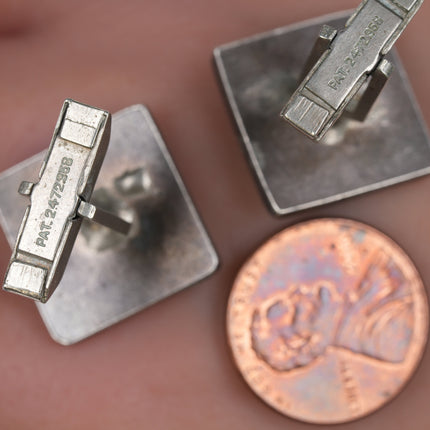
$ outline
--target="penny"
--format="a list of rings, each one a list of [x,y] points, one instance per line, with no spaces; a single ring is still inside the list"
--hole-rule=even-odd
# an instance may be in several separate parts
[[[236,364],[247,383],[258,396],[278,411],[293,418],[311,423],[328,424],[347,422],[364,416],[377,410],[399,393],[415,371],[424,351],[428,333],[428,304],[422,280],[412,262],[402,249],[384,234],[364,224],[344,219],[320,219],[296,225],[281,232],[261,247],[242,268],[234,284],[229,301],[227,315],[228,337]]]

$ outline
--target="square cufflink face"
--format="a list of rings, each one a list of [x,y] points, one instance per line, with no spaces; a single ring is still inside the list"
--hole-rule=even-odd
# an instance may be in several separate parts
[[[364,122],[341,118],[323,139],[321,144],[317,144],[280,118],[279,114],[300,83],[300,77],[321,27],[326,24],[338,29],[343,29],[351,13],[342,13],[271,31],[219,47],[214,52],[216,65],[225,93],[252,167],[271,210],[278,216],[336,201],[405,181],[430,173],[430,150],[428,134],[402,64],[395,53],[388,56],[396,69]]]
[[[100,208],[120,215],[131,215],[134,220],[132,234],[128,238],[105,227],[83,222],[59,287],[46,304],[36,303],[39,311],[51,335],[57,342],[67,345],[77,342],[209,276],[218,266],[217,255],[193,204],[177,171],[150,113],[141,105],[128,108],[113,115],[110,144],[93,193],[93,200]],[[11,247],[15,243],[22,217],[28,202],[17,194],[18,185],[24,180],[37,178],[45,154],[39,154],[0,174],[0,220]],[[77,131],[68,126],[66,132],[73,136]],[[41,275],[30,271],[27,275],[32,277]],[[21,279],[10,279],[10,283],[17,283]]]

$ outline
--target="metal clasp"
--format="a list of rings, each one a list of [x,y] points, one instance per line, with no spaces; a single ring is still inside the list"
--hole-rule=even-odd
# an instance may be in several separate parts
[[[64,104],[49,148],[41,169],[38,183],[22,182],[19,188],[19,194],[30,197],[31,202],[25,213],[4,282],[4,289],[45,303],[55,290],[62,277],[83,218],[97,222],[126,235],[131,227],[130,223],[89,203],[97,177],[108,147],[110,136],[111,116],[108,112],[67,99]]]
[[[358,96],[350,116],[357,120],[363,121],[392,73],[393,65],[384,58],[423,3],[423,0],[364,0],[348,21],[344,31],[340,32],[329,26],[324,26],[305,67],[303,80],[281,113],[281,117],[312,139],[318,142]]]

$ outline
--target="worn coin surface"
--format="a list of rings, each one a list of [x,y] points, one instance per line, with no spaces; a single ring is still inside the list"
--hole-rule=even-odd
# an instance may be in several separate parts
[[[423,354],[428,334],[428,305],[423,283],[413,264],[403,250],[384,234],[364,224],[344,219],[321,219],[299,224],[285,230],[271,239],[256,252],[241,270],[232,289],[227,312],[227,327],[229,340],[235,361],[244,378],[256,394],[279,412],[303,421],[322,424],[332,424],[350,421],[375,411],[399,393],[414,372]]]

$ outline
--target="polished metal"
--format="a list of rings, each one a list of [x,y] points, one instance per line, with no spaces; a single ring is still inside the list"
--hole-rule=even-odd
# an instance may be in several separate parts
[[[390,68],[384,57],[388,52],[421,6],[424,0],[364,0],[346,24],[345,30],[336,34],[330,31],[329,46],[322,52],[320,46],[311,54],[311,60],[316,62],[282,111],[280,116],[313,140],[319,141],[339,118],[357,93],[374,75],[378,75],[376,84],[371,84],[366,96],[366,102],[361,105],[359,114],[356,118],[365,118],[390,74],[380,74],[386,69]],[[328,39],[323,36],[326,31],[318,37],[318,46]],[[316,59],[316,51],[320,55]]]
[[[317,38],[313,48],[303,69],[302,75],[300,80],[303,81],[324,53],[330,46],[334,39],[338,33],[336,29],[330,26],[325,24],[323,25]]]
[[[385,86],[394,71],[394,65],[386,59],[382,59],[375,71],[373,72],[367,87],[359,99],[355,107],[350,114],[351,117],[359,121],[364,121],[367,117],[382,90]]]
[[[76,207],[81,215],[90,218],[97,217],[105,211],[132,222],[132,228],[127,236],[118,233],[113,230],[84,219],[59,288],[45,304],[36,302],[38,309],[51,335],[57,342],[67,345],[80,341],[201,280],[213,273],[218,264],[217,255],[155,124],[147,109],[139,105],[130,107],[113,115],[110,144],[91,199],[92,206],[82,202]],[[13,246],[25,208],[25,199],[17,198],[15,190],[18,183],[26,179],[35,178],[45,154],[39,154],[8,170],[0,175],[0,221],[9,243]],[[19,266],[21,277],[39,279],[43,277],[43,271],[37,266]],[[20,187],[23,194],[31,193],[30,181]],[[37,291],[39,285],[32,284]]]
[[[361,98],[352,100],[344,114],[318,144],[294,128],[287,125],[278,116],[285,102],[298,86],[307,60],[323,24],[327,24],[324,38],[331,39],[334,28],[342,28],[352,12],[345,12],[277,29],[218,47],[215,51],[215,60],[220,79],[253,170],[271,210],[279,216],[337,201],[402,182],[430,173],[430,149],[427,131],[404,69],[394,50],[378,66],[370,85],[381,86],[391,72],[391,77],[364,121],[354,120],[366,114],[366,105],[372,104],[372,100],[367,100],[376,92],[359,91]],[[395,66],[394,72],[388,62]]]
[[[13,253],[6,274],[3,288],[7,291],[19,294],[45,303],[55,290],[62,277],[80,226],[82,217],[89,218],[126,234],[132,225],[112,214],[94,215],[100,213],[86,201],[90,198],[109,143],[111,118],[108,112],[81,104],[71,100],[66,100],[61,111],[48,152],[43,162],[37,184],[23,180],[19,188],[19,194],[30,197],[31,202],[25,213]]]
[[[77,215],[89,220],[105,226],[119,233],[126,235],[129,233],[131,227],[130,223],[111,213],[98,208],[92,204],[87,202],[81,201],[77,209]]]

